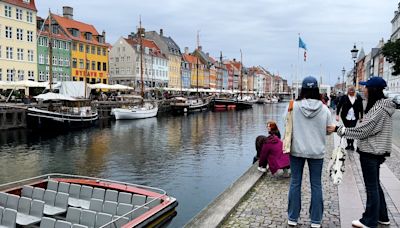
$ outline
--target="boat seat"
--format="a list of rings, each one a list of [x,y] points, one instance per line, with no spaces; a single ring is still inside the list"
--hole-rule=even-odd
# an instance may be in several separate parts
[[[163,201],[159,198],[147,197],[146,203],[149,203],[146,206],[150,208],[152,208],[162,203],[160,202]]]
[[[118,191],[114,190],[112,190],[108,189],[107,191],[106,189],[105,200],[106,201],[108,201],[117,202],[118,198]]]
[[[45,189],[41,188],[35,187],[33,191],[32,198],[32,199],[36,200],[34,199],[39,200],[43,200],[44,192],[45,194]]]
[[[16,210],[18,209],[18,204],[20,197],[16,195],[12,194],[8,194],[6,208],[10,208]]]
[[[69,195],[65,193],[61,192],[57,192],[55,199],[55,202],[52,204],[48,204],[46,203],[44,207],[44,214],[53,216],[56,215],[62,214],[66,212],[67,212],[68,203],[68,199]]]
[[[16,226],[17,211],[13,209],[9,208],[5,208],[3,212],[3,215],[0,223],[0,227],[3,228],[15,228]]]
[[[4,192],[0,192],[0,206],[4,207],[8,204],[7,203],[8,194]]]
[[[105,201],[103,205],[103,209],[102,212],[113,215],[116,215],[117,211],[117,206],[118,206],[117,202],[107,201]]]
[[[123,216],[128,217],[130,218],[132,213],[131,213],[127,215],[124,215],[127,213],[133,210],[133,205],[129,204],[122,203],[118,204],[117,211],[117,215],[119,216]]]
[[[99,212],[96,216],[95,227],[99,227],[103,226],[108,223],[112,221],[112,215],[104,213]],[[111,228],[111,226],[109,225],[107,226],[104,227],[106,228]]]
[[[137,194],[134,194],[132,198],[132,204],[135,206],[140,206],[144,204],[145,204],[146,200],[146,196],[141,195]]]
[[[63,182],[59,182],[58,188],[58,192],[69,193],[70,183]]]
[[[24,185],[22,188],[21,196],[29,198],[32,198],[34,187],[28,185]]]
[[[139,207],[135,206],[136,210],[132,212],[131,220],[132,219],[134,219],[138,217],[148,211],[150,209],[147,207]]]
[[[118,199],[118,203],[123,203],[130,204],[132,200],[132,195],[131,193],[123,192],[119,192]]]
[[[93,187],[83,185],[81,188],[80,194],[79,197],[79,203],[80,207],[84,208],[85,209],[89,209],[90,204],[90,200],[92,196],[93,191]]]
[[[102,212],[103,206],[103,201],[99,199],[96,199],[92,198],[90,202],[89,210],[90,210],[98,212]]]
[[[105,189],[103,189],[95,187],[93,190],[92,198],[102,200],[100,201],[104,201],[105,195]]]
[[[73,224],[78,223],[80,222],[81,210],[80,208],[70,207],[69,206],[67,210],[66,221],[73,223]]]
[[[84,209],[81,211],[80,222],[79,224],[81,224],[91,228],[95,226],[96,214],[96,212],[89,210]]]
[[[71,184],[69,190],[69,195],[68,204],[71,206],[76,207],[80,207],[79,198],[80,193],[81,189],[81,185],[75,184]]]
[[[16,223],[19,225],[27,226],[28,225],[32,225],[41,222],[42,216],[43,216],[44,202],[42,201],[37,200],[33,200],[23,197],[20,199],[20,203],[22,200],[22,206],[20,207],[25,207],[22,211],[18,211],[17,216]],[[27,213],[25,212],[27,212],[26,208],[29,208]]]
[[[61,220],[57,220],[55,224],[55,228],[71,228],[72,224],[69,222]]]
[[[114,216],[113,219],[114,221],[115,219],[116,221],[112,224],[115,224],[111,226],[114,227],[115,227],[119,228],[128,223],[129,222],[129,218],[127,217],[123,217],[119,218],[119,216]],[[116,219],[119,219],[117,220]]]
[[[47,217],[43,217],[40,223],[40,228],[53,228],[55,227],[56,219]]]
[[[47,190],[57,191],[58,189],[58,181],[57,181],[50,179],[47,183]]]

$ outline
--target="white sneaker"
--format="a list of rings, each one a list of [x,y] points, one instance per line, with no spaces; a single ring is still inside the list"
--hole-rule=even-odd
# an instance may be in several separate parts
[[[321,224],[311,223],[311,227],[314,228],[320,228],[321,226]]]
[[[288,220],[288,225],[291,226],[297,226],[297,222]]]
[[[387,222],[382,221],[378,221],[379,224],[386,225],[390,225],[390,221],[385,221]]]
[[[369,228],[363,224],[358,220],[354,220],[353,222],[352,220],[352,226],[360,228]]]
[[[264,172],[265,173],[267,171],[266,168],[258,167],[258,169],[260,172]]]

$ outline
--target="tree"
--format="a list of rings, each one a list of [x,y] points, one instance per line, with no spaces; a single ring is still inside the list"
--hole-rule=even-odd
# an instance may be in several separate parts
[[[393,63],[393,70],[392,75],[399,75],[400,73],[400,39],[397,39],[397,40],[393,42],[389,40],[383,47],[382,49],[382,53],[386,59],[389,63]]]

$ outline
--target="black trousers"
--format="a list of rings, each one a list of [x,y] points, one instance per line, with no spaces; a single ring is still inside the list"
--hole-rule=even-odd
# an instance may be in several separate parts
[[[344,118],[342,118],[343,123],[345,127],[355,127],[357,123],[358,119],[354,120],[348,120]],[[347,146],[354,146],[354,139],[347,139]]]

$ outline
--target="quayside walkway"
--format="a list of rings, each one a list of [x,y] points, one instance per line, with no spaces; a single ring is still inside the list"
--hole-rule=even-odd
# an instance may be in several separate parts
[[[287,198],[289,186],[289,178],[285,178],[279,175],[273,176],[269,173],[262,176],[258,181],[236,206],[234,210],[225,218],[221,225],[223,227],[287,227]],[[348,156],[346,160],[346,170],[343,182],[338,186],[333,185],[329,178],[326,166],[329,160],[330,153],[339,140],[337,136],[328,136],[327,154],[324,162],[323,179],[324,203],[324,214],[322,223],[322,227],[351,227],[351,221],[360,218],[365,206],[366,197],[359,159],[359,155],[355,152],[348,152]],[[391,225],[379,227],[400,227],[400,148],[393,145],[392,155],[387,160],[381,167],[381,183],[384,190],[388,207]],[[308,175],[308,168],[305,166],[302,189],[302,209],[300,218],[297,227],[310,227],[309,215],[308,211],[310,200],[310,195]]]

